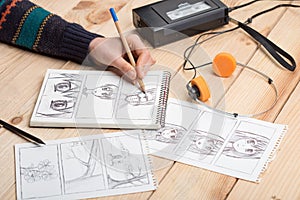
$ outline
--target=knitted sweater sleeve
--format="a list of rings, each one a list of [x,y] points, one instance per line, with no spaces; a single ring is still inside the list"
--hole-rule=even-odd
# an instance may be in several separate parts
[[[27,0],[0,0],[0,41],[9,44],[13,45],[43,54],[68,60],[74,61],[78,63],[82,63],[88,53],[89,44],[94,38],[103,36],[92,33],[86,30],[81,26],[75,23],[70,23],[58,16],[49,12]]]

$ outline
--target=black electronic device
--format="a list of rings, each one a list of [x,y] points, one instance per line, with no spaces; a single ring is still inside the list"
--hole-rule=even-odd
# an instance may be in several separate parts
[[[153,47],[158,47],[196,34],[228,24],[229,20],[228,11],[228,7],[219,0],[166,0],[133,9],[133,22],[138,31],[144,38],[150,42]]]

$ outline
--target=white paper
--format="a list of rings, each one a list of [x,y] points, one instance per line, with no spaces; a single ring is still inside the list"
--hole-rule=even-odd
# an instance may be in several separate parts
[[[122,132],[79,137],[59,140],[47,141],[47,146],[39,146],[28,143],[15,145],[16,171],[17,199],[76,199],[107,196],[147,191],[156,189],[156,183],[153,177],[151,166],[142,134],[137,131]]]
[[[169,87],[164,85],[169,83],[165,78],[166,72],[162,71],[150,71],[144,79],[146,95],[141,91],[138,86],[130,83],[111,72],[103,71],[65,70],[53,70],[49,69],[46,74],[40,92],[39,96],[30,121],[30,126],[65,127],[83,127],[106,128],[142,128],[157,129],[161,127],[161,122],[156,120],[163,114],[159,108],[161,102],[165,102],[160,98],[166,98],[163,94],[164,87]]]
[[[214,171],[235,177],[255,182],[259,181],[260,175],[266,168],[279,143],[287,130],[287,126],[249,118],[236,117],[236,118],[219,114],[212,111],[199,105],[173,99],[169,99],[166,116],[166,127],[156,131],[148,131],[146,136],[148,140],[150,150],[152,154],[158,156]]]

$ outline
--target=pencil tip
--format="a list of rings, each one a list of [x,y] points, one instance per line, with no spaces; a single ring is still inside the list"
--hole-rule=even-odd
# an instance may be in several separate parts
[[[145,88],[143,87],[141,87],[141,91],[145,94],[146,94]]]
[[[40,140],[37,142],[41,145],[46,145],[46,143],[44,141]]]

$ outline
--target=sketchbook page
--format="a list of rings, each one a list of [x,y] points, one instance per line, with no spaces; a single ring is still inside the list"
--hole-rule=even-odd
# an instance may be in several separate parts
[[[170,73],[165,71],[150,71],[143,79],[145,86],[145,93],[140,90],[140,88],[121,78],[120,84],[120,88],[117,100],[114,106],[115,111],[113,117],[114,121],[111,122],[111,120],[106,118],[104,119],[97,119],[99,124],[106,126],[109,128],[133,128],[137,129],[146,128],[157,129],[162,127],[164,123],[165,113],[165,102],[168,97],[168,91],[169,85]]]
[[[122,132],[81,137],[58,140],[48,141],[46,146],[39,146],[27,143],[15,145],[17,198],[18,199],[79,199],[133,193],[147,191],[156,189],[156,183],[153,177],[151,163],[147,155],[147,151],[143,135],[136,131]]]
[[[62,70],[48,70],[45,76],[39,96],[30,121],[30,126],[67,127],[83,127],[106,128],[160,128],[161,124],[161,120],[159,120],[164,114],[160,108],[164,107],[161,100],[167,98],[167,94],[163,93],[165,87],[168,87],[169,73],[162,71],[150,71],[147,76],[143,79],[146,89],[146,94],[142,93],[137,86],[130,83],[111,72],[105,71]]]
[[[146,131],[145,137],[147,138],[150,153],[155,155],[164,157],[165,156],[172,160],[176,160],[178,159],[176,154],[173,154],[174,149],[181,140],[193,122],[201,112],[197,104],[192,104],[188,103],[172,98],[168,99],[166,115],[165,122],[165,127],[158,130],[152,131]],[[175,157],[169,157],[173,155]]]
[[[175,139],[177,135],[181,135],[179,140],[176,144],[163,148],[169,151],[152,151],[152,154],[202,168],[239,178],[255,182],[259,182],[260,175],[266,168],[277,148],[280,142],[287,130],[287,126],[249,118],[225,116],[202,107],[195,107],[193,103],[182,102],[177,104],[172,103],[172,106],[168,105],[168,109],[174,107],[173,110],[186,110],[187,104],[191,108],[197,109],[200,113],[190,125],[183,133],[175,132],[170,138]],[[167,109],[166,123],[167,125],[170,121],[174,122],[173,117],[167,115],[172,112]],[[187,122],[178,120],[175,126],[181,126]],[[157,136],[164,131],[161,129],[155,132]],[[150,145],[151,150],[160,144]],[[165,144],[165,143],[156,139],[156,143]],[[171,114],[181,116],[180,112]],[[150,144],[154,143],[150,139]],[[173,102],[174,100],[169,101]]]

